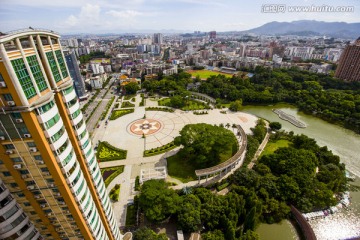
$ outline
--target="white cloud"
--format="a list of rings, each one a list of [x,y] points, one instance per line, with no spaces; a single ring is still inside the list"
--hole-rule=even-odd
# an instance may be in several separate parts
[[[105,13],[108,14],[114,17],[121,18],[135,18],[133,17],[144,15],[144,13],[137,11],[132,10],[128,10],[120,11],[111,10]]]
[[[100,12],[101,10],[99,6],[97,5],[86,4],[85,6],[82,6],[80,12],[78,16],[70,15],[65,22],[65,24],[72,27],[81,25],[85,24],[94,23],[98,22],[100,18]]]

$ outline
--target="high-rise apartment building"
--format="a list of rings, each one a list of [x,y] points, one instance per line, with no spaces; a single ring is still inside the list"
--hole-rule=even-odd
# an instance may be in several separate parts
[[[86,94],[84,81],[83,81],[77,61],[76,57],[75,52],[68,52],[65,56],[66,62],[71,78],[72,78],[76,94],[79,98],[85,97]]]
[[[55,239],[118,240],[122,239],[98,165],[73,86],[59,40],[59,35],[51,31],[31,29],[0,35],[0,171],[0,177],[9,191],[0,193],[0,199],[4,199],[2,194],[13,196],[18,204],[39,231],[41,236],[46,239]],[[27,223],[21,219],[11,222],[13,228],[18,229]],[[9,209],[4,210],[0,208],[0,220]],[[7,239],[38,239],[34,236],[29,238],[4,238]],[[0,222],[0,228],[6,225],[8,221]],[[22,213],[14,208],[13,212],[18,215]],[[34,229],[32,225],[28,227]]]
[[[154,39],[153,40],[154,44],[162,44],[163,42],[163,35],[160,33],[154,33],[154,37],[153,37]]]
[[[212,39],[216,39],[216,31],[210,31],[209,34],[209,38]]]
[[[360,81],[360,36],[355,42],[355,43],[347,46],[343,52],[341,56],[335,73],[335,77],[337,77],[346,81]]]
[[[0,239],[27,239],[42,240],[44,239],[39,232],[30,221],[28,216],[24,212],[22,208],[16,201],[16,200],[4,184],[0,178]]]

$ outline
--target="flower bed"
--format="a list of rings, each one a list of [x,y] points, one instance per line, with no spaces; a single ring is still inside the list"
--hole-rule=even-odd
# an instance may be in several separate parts
[[[100,142],[96,155],[97,155],[97,159],[101,162],[117,160],[125,159],[127,154],[127,151],[115,147],[111,145],[107,142]]]
[[[124,166],[119,166],[115,167],[105,168],[101,169],[101,171],[106,188],[112,181],[114,179],[124,171]]]

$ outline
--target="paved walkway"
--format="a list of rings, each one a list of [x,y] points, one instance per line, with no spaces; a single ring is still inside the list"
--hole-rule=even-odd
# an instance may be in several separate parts
[[[254,157],[248,165],[247,167],[250,169],[252,169],[256,162],[258,158],[261,154],[265,147],[270,137],[270,133],[269,130],[268,130],[263,140],[255,154]],[[267,125],[269,124],[266,121]]]
[[[187,124],[203,123],[214,124],[230,124],[229,130],[233,130],[231,126],[239,123],[247,134],[251,133],[250,129],[255,126],[257,118],[253,115],[241,112],[233,112],[227,111],[227,114],[221,114],[219,109],[207,110],[209,114],[203,115],[195,115],[191,112],[185,112],[178,109],[173,113],[158,111],[146,111],[146,118],[153,119],[159,121],[162,125],[159,131],[151,135],[147,135],[145,139],[138,135],[133,134],[129,129],[130,125],[135,121],[144,117],[145,113],[145,107],[138,107],[142,97],[138,95],[136,98],[134,113],[125,115],[115,120],[109,122],[107,126],[103,124],[94,132],[93,139],[93,143],[100,141],[107,141],[112,145],[118,148],[128,150],[127,159],[100,163],[101,168],[123,165],[125,165],[124,173],[118,176],[107,188],[108,193],[116,183],[121,184],[120,198],[119,202],[113,204],[115,211],[116,218],[121,226],[125,226],[126,207],[129,199],[133,199],[134,195],[133,188],[136,176],[140,176],[140,170],[162,166],[166,166],[166,157],[173,155],[180,149],[178,148],[174,149],[167,153],[150,157],[143,157],[143,153],[144,149],[149,149],[158,147],[173,141],[174,137],[179,136],[179,131]],[[168,176],[168,180],[177,184],[173,189],[181,189],[185,186],[195,186],[199,184],[197,180],[185,184]],[[210,180],[202,179],[200,183],[209,183],[221,180],[219,175]],[[157,106],[157,101],[146,99],[146,106]],[[235,172],[236,167],[221,177],[224,178]]]

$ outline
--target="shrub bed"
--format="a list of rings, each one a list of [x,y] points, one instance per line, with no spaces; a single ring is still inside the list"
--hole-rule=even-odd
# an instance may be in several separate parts
[[[123,102],[121,106],[121,108],[124,108],[135,107],[135,104],[134,104],[130,102]]]
[[[119,200],[120,188],[120,184],[116,184],[111,190],[109,194],[110,199],[114,201],[118,201]]]
[[[216,187],[217,191],[220,191],[224,189],[228,186],[229,186],[229,182],[225,182],[225,183],[218,186],[217,185],[217,189]]]
[[[105,142],[100,142],[98,147],[96,155],[97,155],[97,159],[101,162],[117,160],[125,159],[127,154],[127,151],[115,147],[109,144],[108,142],[104,141]]]
[[[132,94],[130,95],[126,95],[124,96],[124,100],[129,100],[133,98],[134,97],[136,96]]]
[[[145,150],[143,155],[145,156],[143,157],[147,157],[156,155],[164,153],[168,151],[177,147],[174,143],[173,141],[169,143],[160,147],[154,148],[155,149]]]
[[[162,107],[146,107],[145,110],[148,111],[159,111],[170,112],[174,112],[174,109],[170,108]]]
[[[110,117],[110,120],[114,120],[127,114],[133,113],[134,111],[134,109],[127,109],[123,110],[117,110],[113,111]]]
[[[106,187],[111,183],[114,178],[121,174],[124,170],[124,166],[119,166],[115,167],[105,168],[101,169],[101,171],[103,178]]]
[[[134,190],[137,191],[141,190],[140,189],[140,180],[139,176],[137,176],[135,182]]]
[[[200,111],[194,111],[193,114],[196,115],[204,115],[209,113],[207,111],[203,111],[199,112]]]

